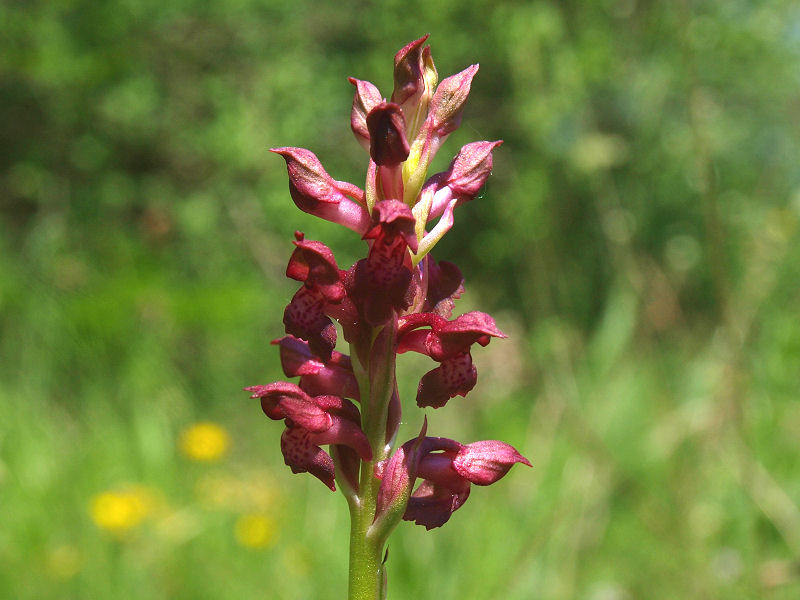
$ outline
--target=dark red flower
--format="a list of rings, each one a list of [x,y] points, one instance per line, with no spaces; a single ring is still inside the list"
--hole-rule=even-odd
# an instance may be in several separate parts
[[[398,352],[416,351],[427,355],[441,364],[423,376],[418,387],[417,404],[421,407],[439,408],[445,405],[449,399],[457,395],[465,396],[474,386],[477,380],[477,372],[472,362],[470,351],[472,344],[477,343],[483,346],[487,345],[492,337],[507,337],[496,326],[493,319],[485,313],[476,311],[463,314],[451,321],[435,313],[420,313],[407,315],[400,318],[398,328]]]
[[[335,490],[335,475],[333,461],[319,446],[330,444],[347,446],[356,452],[362,460],[372,460],[372,452],[369,442],[360,427],[360,411],[351,401],[336,396],[326,395],[312,397],[295,384],[287,382],[276,382],[271,384],[244,388],[251,393],[251,398],[260,398],[263,412],[273,420],[284,420],[287,428],[281,439],[281,446],[285,461],[294,473],[309,472],[328,486],[331,490]]]

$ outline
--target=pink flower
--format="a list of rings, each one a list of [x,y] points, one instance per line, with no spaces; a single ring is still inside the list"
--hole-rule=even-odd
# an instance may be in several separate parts
[[[492,337],[507,337],[496,326],[493,319],[485,313],[475,311],[461,315],[450,321],[435,313],[423,313],[411,314],[400,318],[398,328],[398,352],[415,351],[429,356],[441,364],[423,376],[418,387],[417,404],[421,407],[429,406],[435,408],[439,408],[445,405],[449,399],[457,395],[465,396],[477,383],[477,371],[472,362],[470,349],[474,342],[486,347]]]
[[[382,480],[377,502],[378,518],[401,499],[408,501],[402,519],[412,521],[429,529],[441,526],[448,521],[453,512],[462,506],[469,496],[471,483],[478,485],[490,485],[503,477],[515,463],[521,463],[531,467],[530,462],[512,446],[501,441],[487,440],[465,445],[450,439],[425,436],[405,442],[391,458],[380,474]],[[424,480],[411,494],[416,478]]]
[[[272,420],[285,420],[286,428],[281,438],[281,447],[285,462],[294,473],[309,472],[328,486],[331,490],[335,490],[333,459],[319,447],[328,444],[347,446],[355,451],[362,460],[372,460],[372,452],[369,442],[360,427],[360,413],[353,403],[340,397],[327,395],[312,397],[295,384],[284,382],[276,382],[271,384],[244,388],[251,393],[251,398],[260,398],[263,412]]]

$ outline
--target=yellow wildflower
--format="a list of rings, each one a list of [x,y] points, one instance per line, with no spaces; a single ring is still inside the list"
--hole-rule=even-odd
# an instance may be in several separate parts
[[[275,522],[269,517],[259,514],[247,514],[239,517],[235,525],[235,537],[239,544],[245,547],[257,549],[262,549],[270,546],[274,543],[276,535],[275,526]]]
[[[203,462],[210,462],[220,460],[227,452],[230,445],[230,438],[228,432],[220,425],[209,422],[201,422],[190,426],[181,433],[179,443],[182,453],[187,457],[193,460]]]
[[[89,511],[92,519],[98,527],[117,535],[121,535],[141,524],[144,519],[153,511],[154,499],[147,489],[141,486],[135,486],[123,490],[115,491],[105,491],[94,496],[90,503]]]

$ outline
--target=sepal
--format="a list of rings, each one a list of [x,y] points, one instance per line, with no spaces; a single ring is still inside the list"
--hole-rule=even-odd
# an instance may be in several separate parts
[[[377,87],[369,82],[350,77],[348,80],[354,85],[356,89],[354,95],[353,104],[351,112],[351,128],[357,140],[368,152],[370,148],[370,134],[366,122],[367,114],[377,105],[381,103],[383,99]]]
[[[307,149],[289,147],[270,149],[285,159],[288,171],[290,195],[298,208],[305,212],[342,225],[362,234],[370,224],[370,217],[364,205],[364,192],[356,186],[349,183],[336,181],[327,173],[316,156]]]
[[[532,467],[531,463],[511,445],[497,440],[484,440],[462,446],[453,461],[453,467],[460,476],[474,484],[483,486],[492,484],[504,477],[514,464],[519,463]]]

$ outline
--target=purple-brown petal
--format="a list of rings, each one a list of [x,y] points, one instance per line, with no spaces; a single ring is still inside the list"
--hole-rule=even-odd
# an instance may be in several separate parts
[[[292,254],[288,264],[286,274],[289,278],[315,286],[321,291],[327,301],[335,303],[340,302],[345,294],[344,287],[340,279],[340,272],[332,252],[326,245],[320,242],[302,239],[302,234],[298,234],[299,239],[293,243],[297,246]]]
[[[388,200],[377,203],[374,212],[376,223],[372,229],[365,234],[365,238],[374,240],[370,248],[368,257],[357,262],[348,274],[346,284],[349,296],[358,307],[362,318],[370,325],[377,326],[386,322],[392,315],[394,311],[403,311],[410,305],[413,298],[413,292],[410,288],[412,270],[411,257],[408,251],[410,241],[416,246],[416,239],[413,232],[413,216],[409,208],[398,200]]]
[[[303,286],[294,296],[284,312],[283,322],[285,326],[286,333],[307,340],[313,353],[324,361],[329,360],[336,343],[336,329],[331,319],[325,315],[325,299],[322,293],[316,289]]]
[[[374,226],[364,235],[364,239],[382,239],[391,240],[398,236],[400,236],[413,253],[417,251],[417,239],[415,229],[415,218],[410,208],[402,202],[397,200],[386,200],[377,203],[373,214]]]
[[[428,530],[444,525],[449,519],[454,511],[461,507],[468,498],[470,491],[469,482],[460,490],[452,490],[425,480],[414,492],[409,500],[403,519],[424,526]]]
[[[425,262],[428,269],[427,294],[421,312],[432,312],[448,319],[451,315],[456,301],[464,293],[464,278],[459,268],[453,263],[446,261],[441,261],[437,264],[431,259]]]
[[[406,160],[410,150],[405,131],[405,121],[402,110],[398,104],[393,103],[381,102],[368,113],[366,120],[370,138],[370,155],[373,161],[379,166],[394,166]]]
[[[284,457],[285,464],[290,467],[293,473],[299,473],[308,472],[319,479],[331,490],[335,492],[335,468],[332,458],[318,446],[311,442],[309,432],[299,427],[287,427],[281,437],[281,450]]]
[[[311,432],[323,432],[331,427],[333,419],[323,407],[294,383],[278,381],[267,385],[244,388],[251,393],[251,398],[260,398],[263,412],[270,418],[274,420],[289,419],[295,424]]]
[[[430,35],[426,34],[425,36],[408,44],[394,55],[394,88],[391,101],[401,105],[414,96],[420,94],[420,89],[424,87],[423,71],[424,67],[423,52],[423,45]]]
[[[439,408],[445,405],[449,399],[457,395],[464,396],[473,389],[477,381],[477,370],[472,363],[469,351],[462,354],[442,361],[440,366],[426,373],[421,379],[418,388],[416,401],[419,407],[426,407]]]

